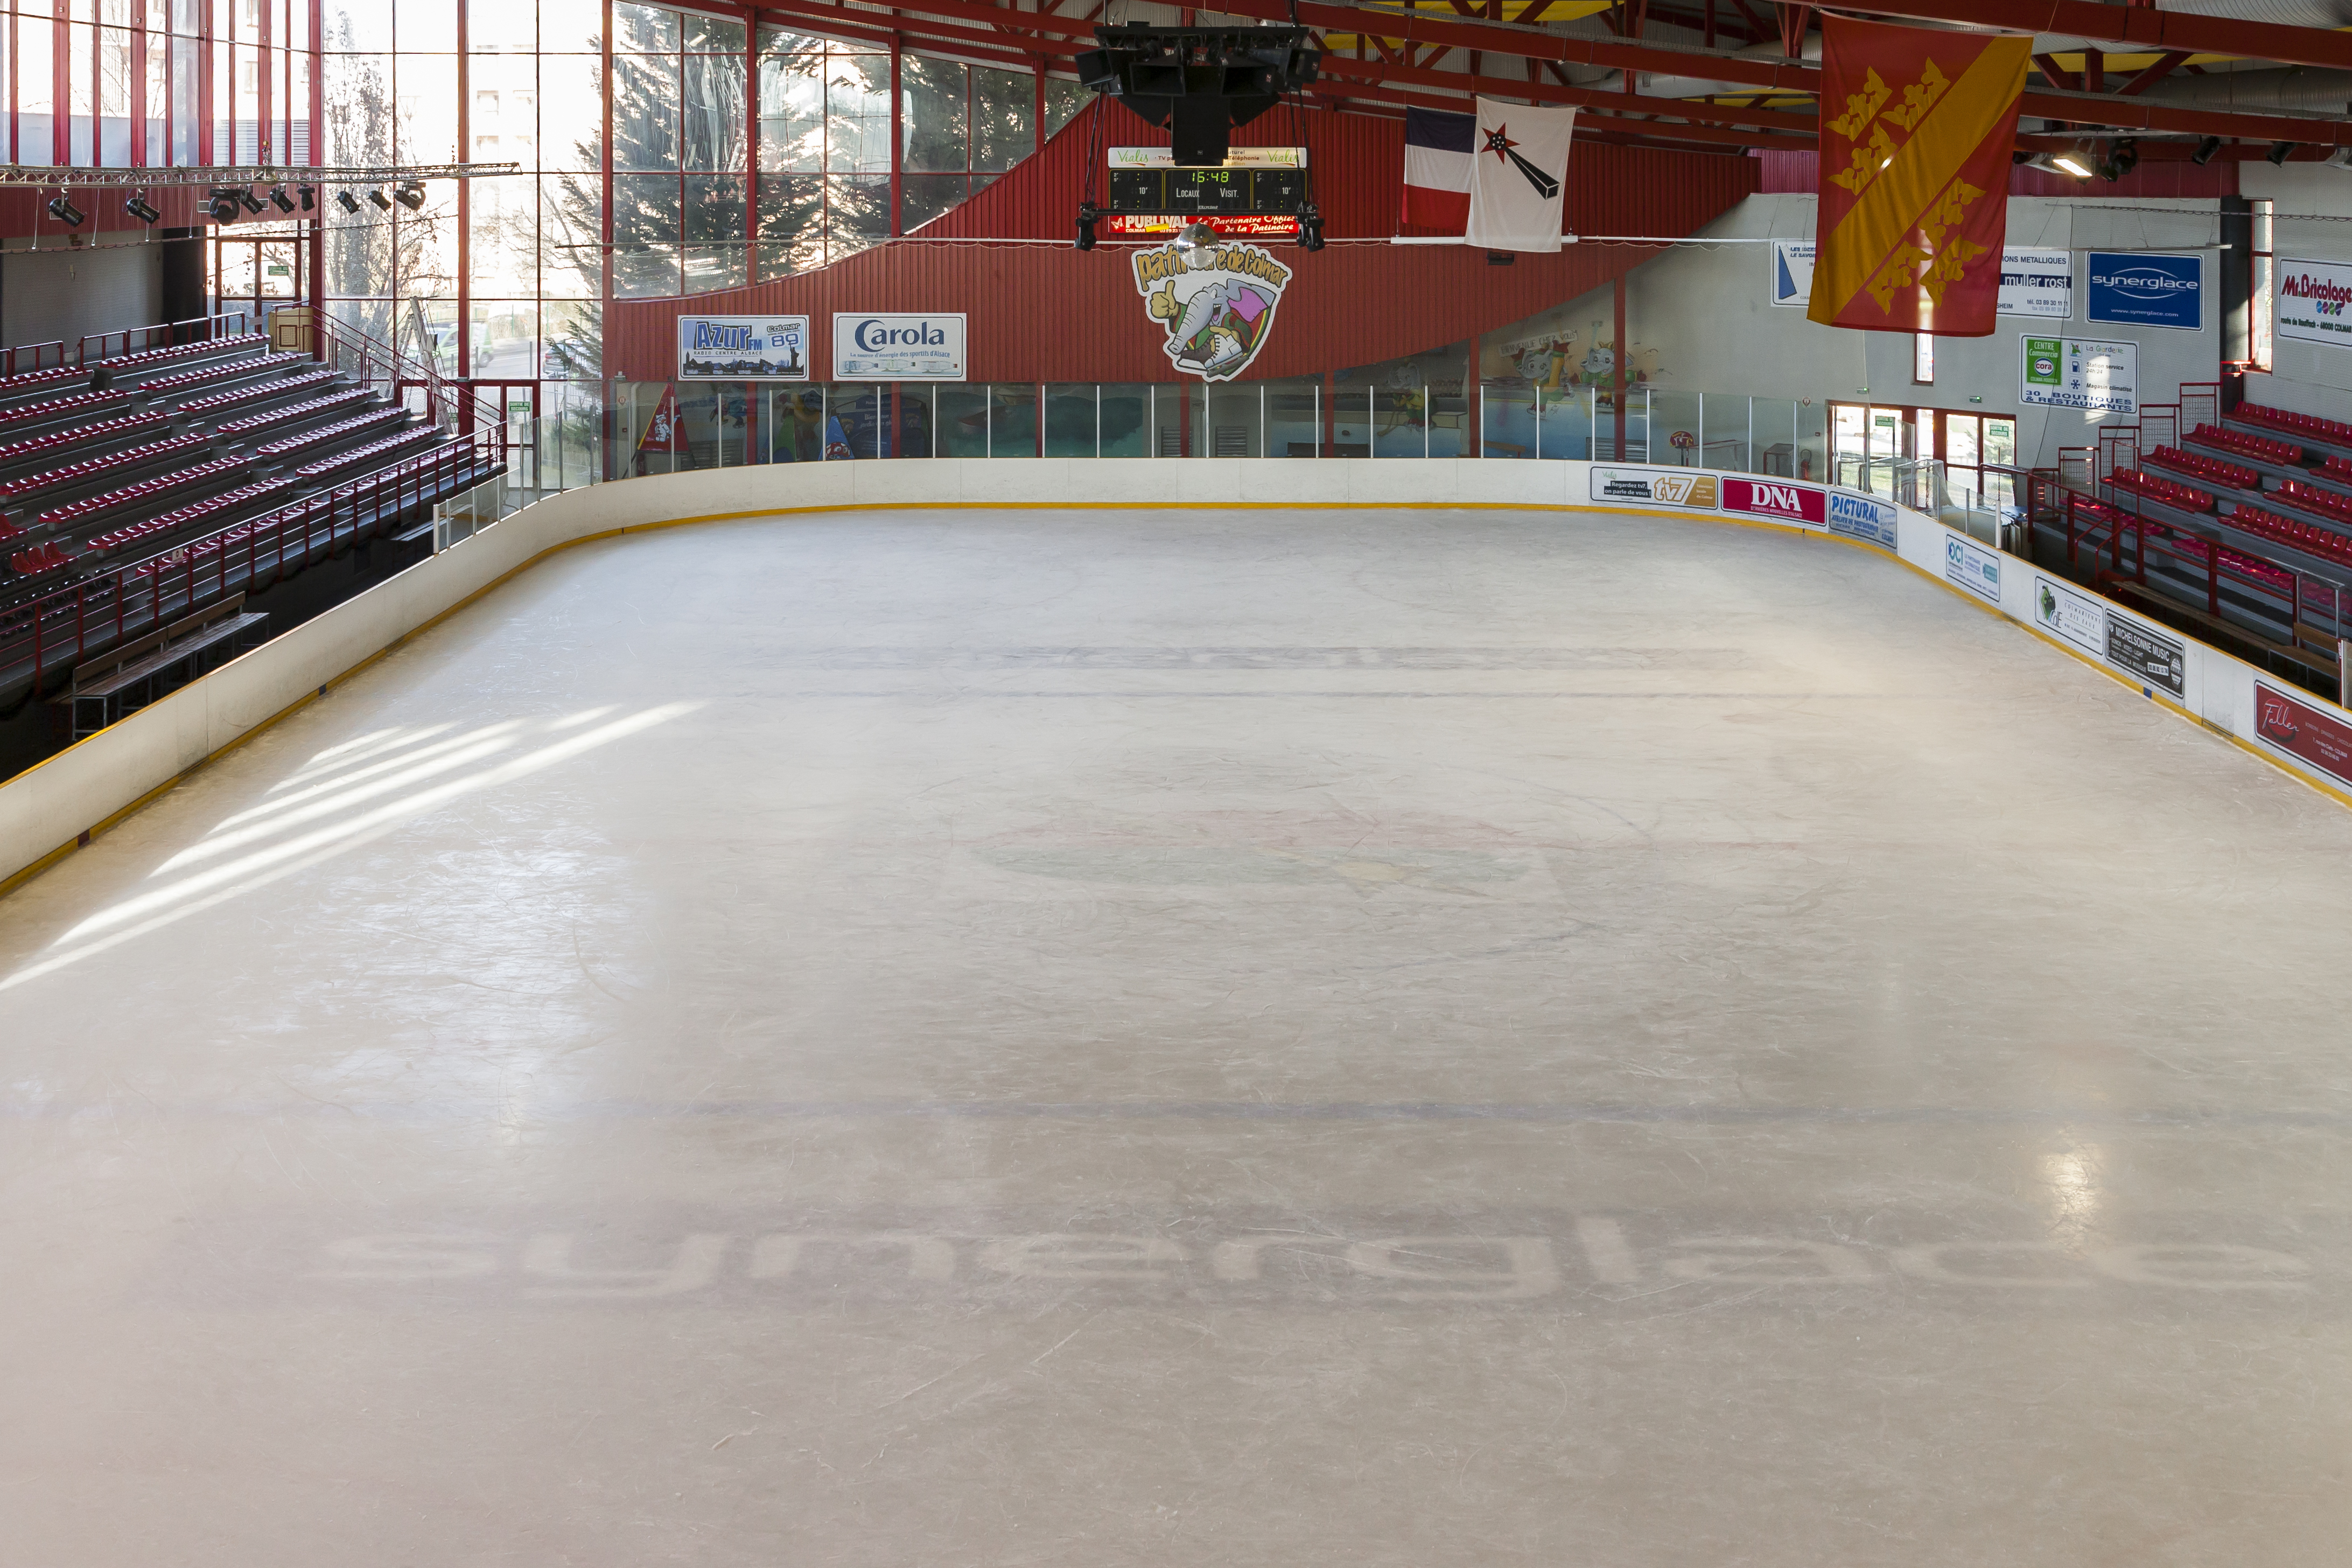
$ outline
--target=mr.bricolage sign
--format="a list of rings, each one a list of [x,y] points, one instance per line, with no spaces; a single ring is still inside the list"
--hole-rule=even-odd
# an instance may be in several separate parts
[[[1177,370],[1212,381],[1230,381],[1250,364],[1265,342],[1292,269],[1258,246],[1229,242],[1202,247],[1187,255],[1172,245],[1138,251],[1133,258],[1134,279],[1149,317],[1161,325],[1165,334],[1162,349]]]

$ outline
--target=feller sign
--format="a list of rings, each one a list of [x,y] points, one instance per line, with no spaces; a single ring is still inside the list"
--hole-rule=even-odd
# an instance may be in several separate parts
[[[1262,247],[1241,242],[1202,247],[1189,254],[1171,246],[1137,251],[1132,263],[1136,284],[1149,317],[1163,326],[1163,352],[1177,369],[1212,382],[1231,380],[1246,368],[1265,344],[1292,270]]]

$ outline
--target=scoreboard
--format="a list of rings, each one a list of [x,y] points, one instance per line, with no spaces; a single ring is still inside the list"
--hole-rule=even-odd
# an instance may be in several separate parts
[[[1203,216],[1296,216],[1304,199],[1304,172],[1296,168],[1171,167],[1161,168],[1115,168],[1109,174],[1110,213]]]
[[[1234,148],[1222,166],[1181,166],[1173,163],[1169,148],[1109,148],[1108,213],[1114,235],[1140,236],[1170,232],[1197,219],[1209,221],[1223,232],[1265,237],[1296,234],[1297,215],[1306,199],[1305,148]]]

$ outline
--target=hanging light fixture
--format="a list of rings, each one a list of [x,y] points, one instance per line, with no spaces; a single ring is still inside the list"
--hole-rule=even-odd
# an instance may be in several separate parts
[[[308,184],[299,184],[295,189],[300,209],[306,213],[316,209],[316,187]]]
[[[161,213],[147,201],[143,192],[134,194],[125,202],[125,214],[151,226],[161,219]]]
[[[294,201],[285,189],[283,185],[279,184],[273,187],[268,195],[268,201],[279,210],[281,214],[291,214],[295,209]]]
[[[228,188],[217,187],[212,191],[207,208],[209,215],[215,223],[226,224],[235,221],[239,216],[240,206],[236,191]]]
[[[360,202],[351,190],[346,189],[336,192],[336,198],[339,204],[347,214],[356,215],[360,210]]]
[[[247,213],[257,216],[263,212],[265,204],[254,195],[249,187],[236,187],[234,193],[236,200]]]
[[[2200,166],[2206,165],[2223,145],[2223,138],[2209,135],[2200,142],[2191,155],[2191,163]]]
[[[389,212],[393,204],[381,187],[369,189],[368,199],[380,210]]]
[[[412,180],[403,184],[394,194],[394,199],[411,211],[420,210],[427,198],[425,189],[422,182]]]
[[[86,215],[72,205],[66,194],[62,191],[47,203],[46,210],[52,218],[70,227],[77,227],[86,221]]]

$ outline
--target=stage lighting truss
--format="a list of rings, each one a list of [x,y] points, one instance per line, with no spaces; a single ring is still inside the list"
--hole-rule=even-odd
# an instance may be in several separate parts
[[[1118,100],[1150,124],[1171,128],[1173,163],[1185,166],[1221,165],[1230,150],[1232,131],[1270,109],[1286,93],[1301,90],[1318,78],[1320,56],[1305,27],[1287,26],[1235,27],[1159,26],[1134,23],[1096,27],[1098,48],[1079,53],[1075,63],[1081,86]]]

